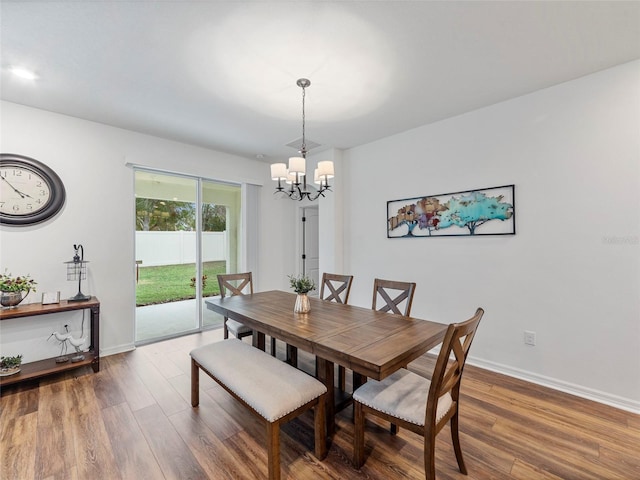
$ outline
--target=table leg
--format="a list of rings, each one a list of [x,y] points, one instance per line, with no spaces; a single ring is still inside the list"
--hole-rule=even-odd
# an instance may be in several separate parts
[[[288,344],[286,344],[286,362],[293,366],[297,368],[298,352],[298,351],[297,347],[292,346]]]
[[[367,377],[354,371],[353,374],[352,380],[353,384],[353,391],[355,392],[356,389],[366,383]]]
[[[263,351],[265,351],[265,334],[257,331],[254,328],[252,336],[252,345],[257,348],[258,348]]]
[[[335,434],[335,407],[334,403],[335,399],[334,392],[334,363],[321,358],[317,356],[318,364],[318,368],[319,380],[327,387],[326,404],[326,412],[327,436]]]

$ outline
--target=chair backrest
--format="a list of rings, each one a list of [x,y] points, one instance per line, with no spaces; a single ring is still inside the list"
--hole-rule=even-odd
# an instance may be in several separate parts
[[[413,297],[415,291],[416,283],[385,280],[376,278],[374,282],[373,298],[372,309],[384,312],[390,312],[401,315],[409,316],[411,309]],[[384,302],[378,309],[378,298],[382,299]],[[403,303],[405,307],[401,310]],[[395,295],[392,299],[391,295]]]
[[[334,301],[341,304],[347,304],[353,279],[353,275],[342,275],[327,273],[323,273],[320,294],[320,299],[330,301]],[[325,297],[325,287],[327,291],[327,295]]]
[[[438,401],[443,395],[450,393],[454,404],[453,408],[457,408],[461,378],[471,344],[474,338],[480,321],[484,313],[483,308],[478,308],[473,317],[463,323],[450,324],[445,335],[435,366],[428,396],[425,417],[425,425],[435,425],[437,421],[436,417]],[[452,352],[454,356],[450,359]]]
[[[224,274],[217,275],[221,297],[248,294],[253,294],[252,273],[251,271],[246,273]]]

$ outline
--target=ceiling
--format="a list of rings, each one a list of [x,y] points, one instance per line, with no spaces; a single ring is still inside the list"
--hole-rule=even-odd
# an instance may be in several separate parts
[[[185,1],[2,1],[0,8],[1,99],[98,122],[270,162],[291,156],[301,136],[301,91],[295,81],[303,76],[312,80],[306,94],[306,138],[320,145],[316,150],[353,147],[640,58],[640,1],[493,2],[479,1]],[[27,82],[8,73],[11,66],[23,66],[34,70],[39,78]]]

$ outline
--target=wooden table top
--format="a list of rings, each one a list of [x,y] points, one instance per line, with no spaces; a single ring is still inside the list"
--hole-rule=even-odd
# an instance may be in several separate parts
[[[247,295],[207,299],[206,303],[209,309],[236,320],[260,332],[279,339],[291,345],[312,353],[319,357],[343,366],[368,377],[379,380],[399,369],[442,342],[447,328],[445,324],[375,311],[371,309],[325,301],[310,296],[311,310],[308,314],[297,314],[293,312],[296,297],[294,293],[279,291],[268,291]]]

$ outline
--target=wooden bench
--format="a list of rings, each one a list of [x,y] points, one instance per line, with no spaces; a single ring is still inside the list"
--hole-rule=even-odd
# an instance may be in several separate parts
[[[266,428],[269,480],[280,480],[280,425],[287,422],[315,406],[314,420],[315,436],[315,456],[322,461],[327,455],[325,424],[325,400],[327,389],[323,384],[311,376],[277,359],[262,351],[236,339],[230,339],[197,348],[190,352],[192,360],[191,375],[191,403],[194,408],[199,405],[199,370],[201,369],[246,407],[265,422]]]

